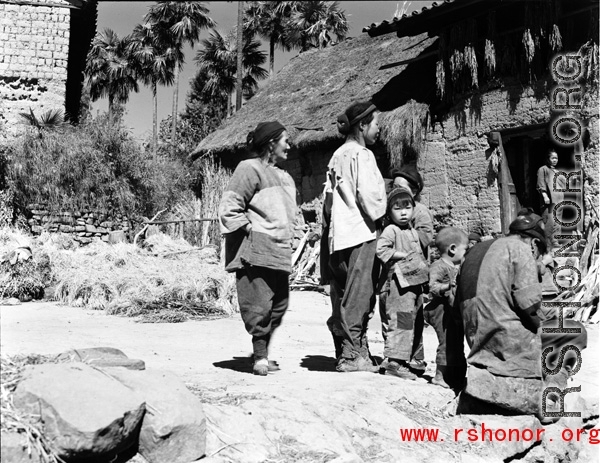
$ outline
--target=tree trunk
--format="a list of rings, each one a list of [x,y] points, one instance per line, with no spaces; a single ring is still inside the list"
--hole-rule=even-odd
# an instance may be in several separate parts
[[[270,41],[270,47],[269,62],[270,60],[269,67],[269,79],[273,78],[274,72],[274,59],[275,45],[275,41],[273,36],[271,36]]]
[[[111,124],[113,123],[114,105],[114,97],[111,95],[109,95],[108,109],[109,123]]]
[[[242,87],[243,71],[243,8],[244,2],[239,0],[238,5],[237,32],[237,67],[236,90],[236,112],[240,110],[242,106],[242,99],[243,89]]]
[[[157,84],[153,82],[152,86],[153,94],[153,103],[154,107],[153,112],[153,155],[156,156],[157,154],[158,131],[157,126]]]
[[[179,79],[179,66],[175,66],[175,86],[173,96],[172,124],[171,133],[171,145],[174,146],[176,142],[177,115],[178,107],[178,101]]]

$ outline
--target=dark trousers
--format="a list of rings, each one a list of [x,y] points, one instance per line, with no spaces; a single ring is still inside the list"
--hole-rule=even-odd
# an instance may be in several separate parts
[[[426,322],[433,327],[438,338],[438,347],[436,353],[436,364],[439,366],[450,366],[462,369],[466,368],[466,360],[464,354],[464,335],[462,323],[458,310],[450,306],[447,301],[436,298],[435,297],[424,312],[424,317]]]
[[[368,321],[374,309],[375,301],[375,291],[379,270],[379,265],[375,258],[376,240],[372,240],[361,244],[357,246],[332,253],[329,258],[330,296],[332,304],[332,314],[327,323],[332,335],[342,340],[342,358],[353,359],[360,355],[368,357],[368,347],[367,334]]]
[[[384,358],[409,361],[413,359],[420,360],[424,359],[422,338],[424,323],[422,300],[422,285],[400,288],[396,279],[393,275],[385,284],[380,293],[379,306],[382,323],[382,333],[385,341],[384,352]]]
[[[561,232],[561,228],[557,222],[554,219],[553,209],[555,205],[553,204],[546,204],[542,206],[542,217],[544,225],[544,231],[548,248],[550,249],[556,247],[558,243],[555,236]]]
[[[262,267],[250,266],[236,272],[236,284],[241,316],[247,331],[252,337],[253,350],[255,359],[268,358],[268,347],[272,335],[281,322],[284,314],[288,307],[289,299],[289,276],[286,272],[278,271]]]

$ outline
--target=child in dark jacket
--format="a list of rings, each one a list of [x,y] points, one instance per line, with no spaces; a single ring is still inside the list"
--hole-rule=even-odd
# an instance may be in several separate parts
[[[461,348],[455,348],[455,337],[463,333],[457,325],[461,323],[453,313],[454,302],[456,287],[456,279],[463,259],[469,243],[468,235],[458,228],[452,227],[445,227],[436,235],[435,244],[442,257],[431,264],[429,271],[429,289],[433,300],[425,307],[424,314],[425,321],[435,329],[438,339],[438,346],[436,356],[436,372],[432,383],[445,388],[450,388],[448,382],[453,382],[449,379],[452,375],[448,368],[461,367],[464,362],[463,354],[453,351]],[[458,328],[459,333],[454,334]]]
[[[376,252],[378,258],[383,262],[385,282],[380,291],[379,305],[382,322],[382,330],[385,341],[384,355],[385,359],[382,367],[387,375],[393,375],[404,379],[415,380],[416,376],[409,368],[410,361],[414,359],[418,349],[422,346],[422,339],[417,339],[421,334],[414,328],[422,323],[422,313],[419,309],[422,303],[423,287],[428,278],[428,267],[420,244],[419,237],[411,222],[415,205],[411,191],[404,188],[394,188],[388,196],[388,216],[390,223],[384,230],[378,240]]]

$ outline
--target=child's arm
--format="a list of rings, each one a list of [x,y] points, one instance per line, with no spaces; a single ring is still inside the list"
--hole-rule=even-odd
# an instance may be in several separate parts
[[[384,230],[377,241],[376,254],[379,259],[385,264],[391,261],[401,259],[407,257],[408,254],[395,248],[396,242],[395,234],[393,226],[387,226]]]
[[[443,267],[434,263],[430,268],[429,279],[429,285],[430,293],[436,296],[442,297],[446,295],[445,293],[452,288],[452,282],[450,277]]]

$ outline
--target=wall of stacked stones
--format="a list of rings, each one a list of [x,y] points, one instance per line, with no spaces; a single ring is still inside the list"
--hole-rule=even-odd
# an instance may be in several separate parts
[[[22,126],[19,113],[33,111],[37,115],[52,109],[64,109],[66,87],[70,29],[70,6],[65,0],[34,0],[21,4],[0,2],[0,131],[4,136],[15,135]]]
[[[45,204],[32,204],[28,206],[33,216],[27,221],[34,235],[40,234],[44,231],[52,233],[65,233],[70,235],[83,246],[95,240],[109,241],[110,232],[122,232],[131,239],[132,223],[125,215],[93,210],[86,208],[75,211],[50,211]]]
[[[530,87],[523,89],[519,87],[492,91],[466,99],[458,103],[441,123],[436,123],[434,128],[428,133],[425,147],[417,162],[426,184],[421,199],[431,209],[438,224],[454,225],[470,231],[481,226],[487,235],[501,231],[498,176],[490,166],[490,149],[484,134],[488,132],[545,123],[551,120],[550,101],[546,98],[540,98],[540,90]],[[585,120],[590,131],[591,139],[582,159],[582,166],[587,176],[584,186],[587,219],[592,213],[590,204],[598,205],[598,113],[596,104],[590,116],[589,109],[582,111],[581,122]]]

